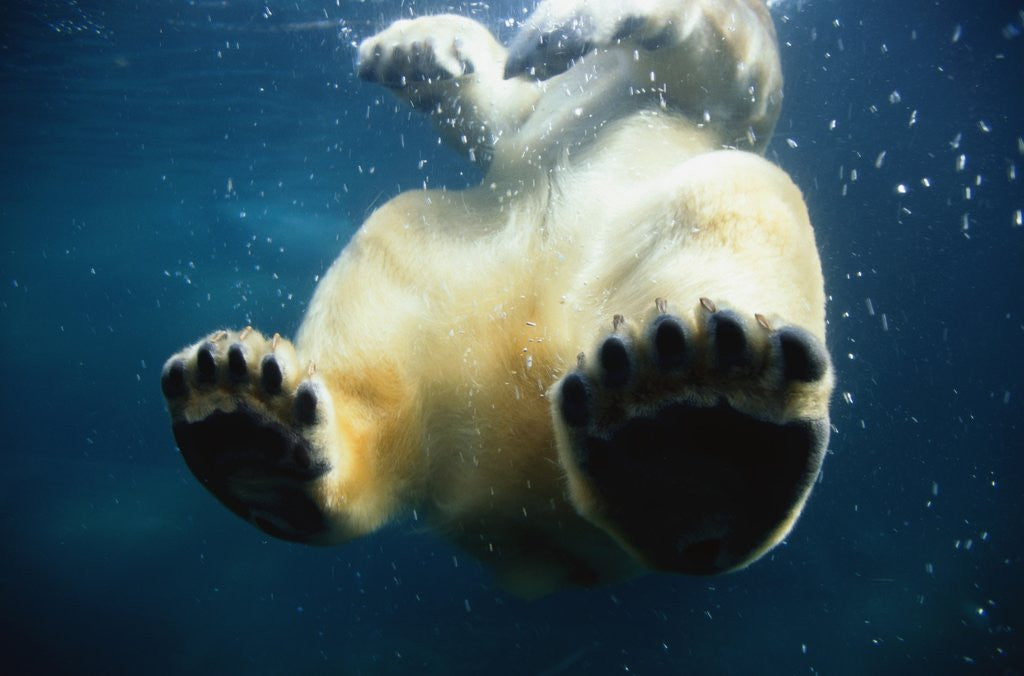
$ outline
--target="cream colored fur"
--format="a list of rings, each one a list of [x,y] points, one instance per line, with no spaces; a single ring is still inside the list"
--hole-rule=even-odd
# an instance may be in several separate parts
[[[293,388],[310,373],[327,413],[311,434],[333,468],[314,489],[333,526],[319,541],[336,542],[371,531],[410,510],[496,568],[505,585],[525,594],[545,592],[573,576],[566,561],[584,561],[600,581],[628,575],[642,565],[603,530],[585,483],[567,461],[566,431],[550,408],[558,382],[612,330],[613,315],[625,317],[623,331],[636,333],[655,312],[655,299],[667,299],[669,310],[694,326],[700,322],[701,297],[733,310],[752,326],[757,312],[773,325],[799,325],[824,342],[824,291],[815,240],[800,192],[783,172],[756,154],[729,147],[764,148],[779,111],[781,80],[770,19],[762,3],[754,1],[605,2],[543,2],[523,30],[540,30],[583,11],[598,48],[546,82],[522,76],[504,80],[505,51],[481,25],[459,16],[435,16],[399,22],[359,46],[360,64],[399,95],[430,114],[449,143],[490,168],[481,186],[463,191],[429,190],[401,193],[372,214],[321,281],[293,345],[281,339],[275,348],[257,332],[244,338],[253,353],[276,349],[285,368],[286,388]],[[830,376],[781,401],[759,386],[695,389],[686,396],[711,402],[722,395],[737,409],[770,421],[827,417]],[[419,83],[384,82],[383,69],[414,42],[434,50],[441,75]],[[179,420],[199,420],[214,409],[230,410],[239,396],[220,392],[171,411]],[[624,8],[649,20],[634,36],[617,41],[608,33]],[[766,541],[765,550],[784,536],[804,504],[802,499],[783,528]],[[653,35],[661,42],[655,49],[640,46]],[[194,346],[181,353],[194,363]]]

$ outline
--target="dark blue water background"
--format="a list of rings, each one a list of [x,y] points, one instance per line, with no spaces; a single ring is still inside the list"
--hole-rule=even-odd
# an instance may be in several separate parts
[[[431,129],[382,92],[352,78],[353,44],[399,16],[445,10],[439,3],[60,0],[9,3],[0,22],[0,520],[0,642],[7,672],[448,674],[915,673],[1021,673],[1024,318],[1024,140],[1024,5],[1016,1],[795,1],[776,10],[787,79],[786,109],[769,152],[805,189],[829,281],[829,344],[839,370],[831,453],[805,515],[785,544],[746,572],[713,579],[653,575],[599,590],[571,590],[529,603],[497,591],[477,563],[407,522],[339,549],[316,549],[270,540],[223,509],[189,475],[173,444],[157,380],[165,356],[213,328],[249,324],[292,334],[317,280],[373,205],[407,187],[471,184],[480,174],[438,144]],[[522,5],[472,3],[461,7],[507,37]]]

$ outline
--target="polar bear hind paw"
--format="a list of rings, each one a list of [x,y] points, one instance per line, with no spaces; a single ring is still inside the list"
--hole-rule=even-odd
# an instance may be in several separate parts
[[[176,442],[191,472],[229,509],[273,536],[293,541],[314,542],[327,528],[326,518],[320,506],[319,483],[332,468],[318,438],[329,421],[328,393],[313,375],[314,368],[300,369],[291,344],[277,336],[269,340],[248,328],[240,332],[220,331],[171,357],[164,367],[161,386],[171,412]]]
[[[561,433],[562,459],[570,479],[570,492],[579,512],[606,529],[645,563],[658,569],[695,574],[712,574],[744,567],[780,541],[791,528],[819,471],[829,436],[827,413],[813,402],[830,389],[831,369],[826,351],[818,339],[800,328],[785,326],[774,330],[761,314],[746,321],[741,314],[702,298],[692,322],[667,313],[664,301],[657,302],[657,312],[637,329],[616,316],[612,332],[600,342],[594,359],[580,355],[580,366],[557,385],[553,411]]]

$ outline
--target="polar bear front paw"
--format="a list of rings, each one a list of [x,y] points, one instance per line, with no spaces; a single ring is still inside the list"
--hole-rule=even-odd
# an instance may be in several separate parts
[[[361,79],[397,89],[423,83],[434,83],[458,78],[475,73],[480,68],[494,70],[498,68],[504,52],[490,34],[482,25],[470,19],[454,15],[438,15],[397,21],[383,31],[363,41],[358,48],[356,72]]]
[[[658,48],[676,40],[676,25],[680,18],[693,12],[684,6],[688,3],[659,1],[642,5],[618,0],[578,0],[571,2],[549,0],[541,3],[515,36],[510,46],[505,71],[506,79],[521,74],[528,74],[542,80],[550,78],[569,69],[575,61],[594,49],[628,43],[650,50]]]
[[[659,300],[656,314],[637,328],[616,317],[612,332],[600,344],[593,359],[585,359],[556,386],[554,413],[560,438],[560,457],[568,472],[571,496],[580,513],[602,526],[652,568],[705,575],[746,566],[780,541],[792,527],[816,478],[828,441],[827,397],[831,387],[831,367],[823,345],[809,333],[793,326],[773,329],[761,314],[748,320],[703,298],[692,322],[667,313],[665,303]]]
[[[319,484],[332,467],[324,448],[324,437],[332,420],[328,393],[315,376],[313,367],[301,370],[291,344],[277,336],[269,340],[248,328],[240,332],[219,331],[168,359],[160,383],[171,413],[175,440],[191,472],[229,509],[273,536],[295,541],[314,542],[329,529],[321,504]]]

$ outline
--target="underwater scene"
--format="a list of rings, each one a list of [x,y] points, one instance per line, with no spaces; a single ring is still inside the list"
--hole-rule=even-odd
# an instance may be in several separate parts
[[[520,45],[537,6],[581,6],[573,29],[585,39],[612,1],[442,3],[434,0],[20,0],[7,5],[0,26],[0,356],[0,530],[0,639],[7,673],[60,674],[897,674],[1023,674],[1024,525],[1024,3],[1013,0],[779,0],[769,2],[785,84],[780,117],[769,139],[750,136],[749,145],[788,173],[806,201],[824,278],[826,339],[834,377],[824,461],[794,528],[737,565],[677,566],[683,574],[635,569],[605,578],[570,573],[568,585],[523,595],[501,581],[501,561],[487,564],[426,516],[426,500],[401,503],[382,528],[340,544],[294,542],[288,521],[245,512],[197,475],[176,402],[168,357],[216,331],[250,326],[294,337],[332,263],[374,211],[407,189],[461,190],[484,182],[489,155],[456,152],[425,116],[387,90],[387,68],[368,76],[357,46],[398,19],[453,13],[482,23],[503,45]],[[522,58],[522,77],[552,75],[555,64]],[[591,104],[565,88],[569,119]],[[569,62],[587,63],[593,44],[582,38]],[[826,367],[809,347],[804,381]],[[640,51],[665,48],[667,29],[643,42]],[[202,355],[187,362],[188,377],[203,382]],[[554,388],[569,427],[578,411]],[[314,440],[289,428],[279,438]],[[384,282],[367,278],[366,299]],[[640,257],[623,239],[621,257]],[[263,369],[261,387],[280,386]],[[703,490],[696,478],[674,485]],[[757,278],[755,295],[774,284]]]

